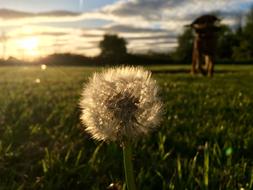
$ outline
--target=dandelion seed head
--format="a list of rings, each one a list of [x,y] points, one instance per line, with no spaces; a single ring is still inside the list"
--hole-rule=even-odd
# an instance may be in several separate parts
[[[151,73],[141,68],[129,67],[121,67],[117,68],[109,69],[100,73],[96,73],[90,78],[83,91],[80,106],[82,110],[81,119],[82,122],[86,131],[91,134],[94,139],[108,141],[121,141],[126,138],[129,139],[134,139],[144,135],[158,126],[161,120],[162,110],[162,104],[158,95],[158,88],[155,80],[151,79]]]

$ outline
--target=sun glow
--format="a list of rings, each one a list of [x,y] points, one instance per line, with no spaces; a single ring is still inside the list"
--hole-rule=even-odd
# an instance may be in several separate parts
[[[23,39],[20,41],[20,46],[25,49],[28,50],[34,49],[38,47],[38,39],[34,37],[29,38]]]
[[[28,59],[34,58],[39,56],[39,39],[36,37],[28,37],[30,38],[25,38],[20,40],[18,43],[19,48],[23,54],[24,57]]]

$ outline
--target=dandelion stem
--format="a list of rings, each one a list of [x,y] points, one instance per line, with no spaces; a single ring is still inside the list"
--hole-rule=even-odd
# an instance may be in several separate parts
[[[209,153],[208,142],[205,143],[204,152],[204,182],[205,188],[206,190],[208,189],[209,179]]]
[[[134,180],[134,176],[132,160],[132,152],[131,143],[129,141],[125,141],[124,143],[123,150],[124,163],[125,175],[127,187],[127,190],[136,190],[136,188]]]

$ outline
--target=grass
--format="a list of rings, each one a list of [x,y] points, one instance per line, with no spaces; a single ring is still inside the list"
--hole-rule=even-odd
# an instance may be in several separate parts
[[[170,69],[177,69],[176,65],[172,67],[149,67],[155,71],[154,77],[158,80],[161,90],[161,95],[166,105],[164,121],[161,127],[147,138],[140,140],[134,147],[134,157],[135,173],[138,189],[146,190],[159,189],[253,189],[253,110],[253,66],[218,66],[216,70],[221,71],[211,79],[199,76],[193,77],[186,73],[169,74]],[[93,190],[104,189],[112,183],[124,184],[122,156],[121,148],[113,144],[107,144],[91,140],[89,135],[83,132],[79,119],[80,111],[78,107],[78,103],[83,84],[95,69],[86,67],[50,67],[44,71],[36,67],[0,67],[0,190],[47,189],[88,189]]]

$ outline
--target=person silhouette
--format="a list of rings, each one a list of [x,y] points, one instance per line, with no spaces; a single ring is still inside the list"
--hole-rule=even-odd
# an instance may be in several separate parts
[[[219,31],[220,25],[219,27],[220,21],[220,19],[213,15],[203,15],[194,20],[189,26],[194,29],[195,33],[195,37],[193,45],[192,61],[192,65],[191,72],[193,74],[197,73],[199,71],[204,75],[213,76],[214,68],[214,59],[216,46],[217,38],[217,31]]]

